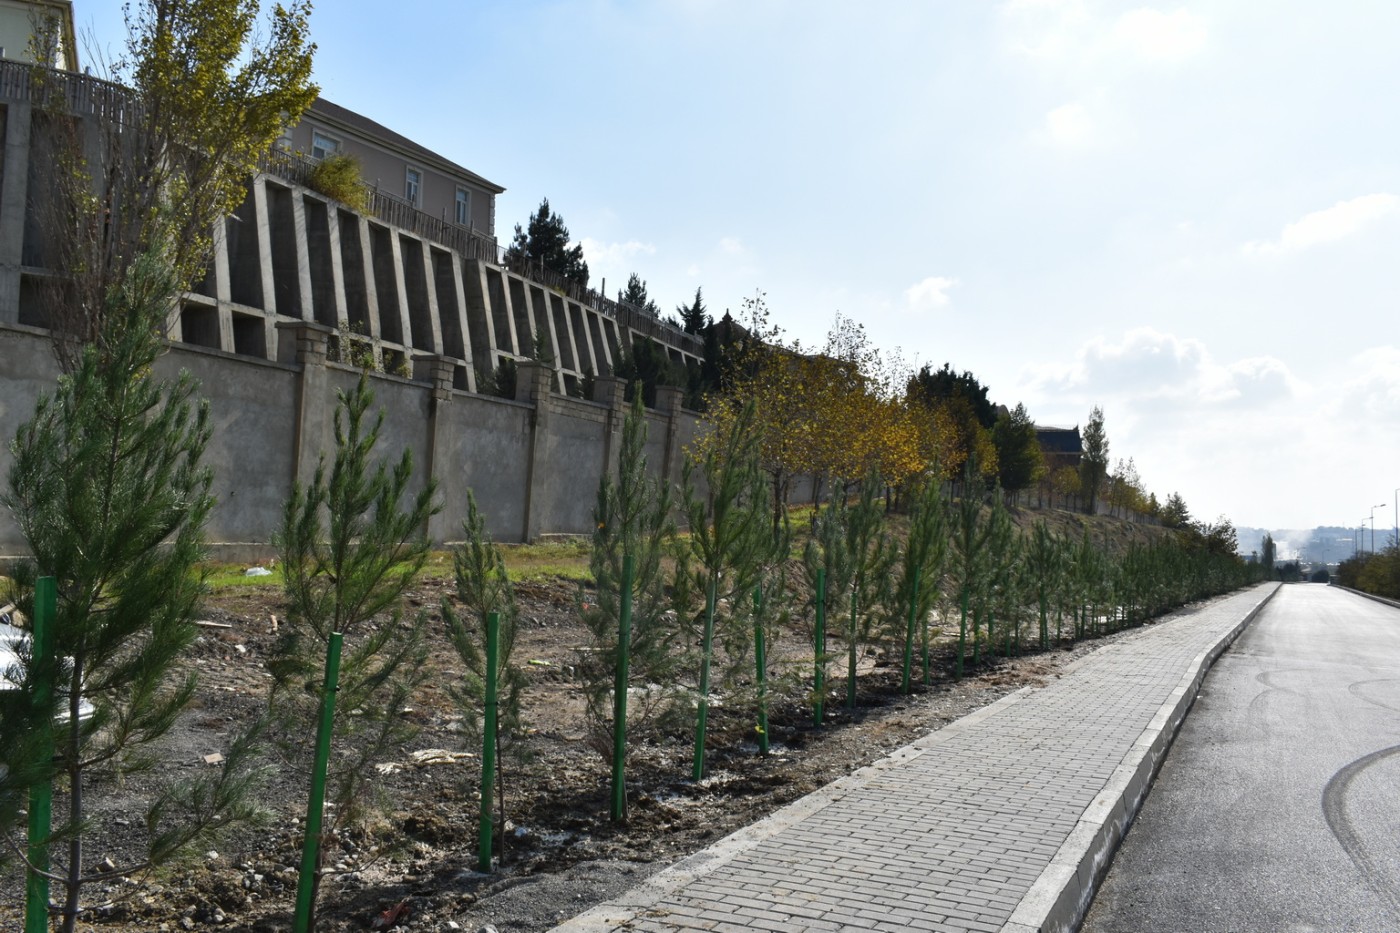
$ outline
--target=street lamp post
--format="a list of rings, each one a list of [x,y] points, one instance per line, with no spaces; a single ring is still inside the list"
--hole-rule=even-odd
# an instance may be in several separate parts
[[[1384,508],[1388,504],[1382,503],[1371,507],[1370,523],[1371,529],[1371,554],[1375,553],[1374,513],[1377,508]]]
[[[1395,520],[1394,534],[1391,544],[1400,552],[1400,487],[1397,487],[1394,492],[1395,500],[1395,510],[1392,515]]]

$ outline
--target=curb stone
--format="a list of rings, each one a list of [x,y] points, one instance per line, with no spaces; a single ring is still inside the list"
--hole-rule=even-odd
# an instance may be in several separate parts
[[[1278,586],[1252,603],[1242,600],[1243,618],[1213,640],[1197,656],[1162,669],[1166,700],[1158,707],[1144,706],[1135,731],[1122,734],[1121,759],[1097,758],[1100,790],[1079,811],[1061,810],[1062,829],[1024,882],[1020,899],[998,897],[1001,882],[989,877],[962,892],[967,902],[936,893],[925,908],[903,911],[900,890],[927,892],[927,883],[942,869],[913,867],[886,890],[861,889],[858,880],[852,901],[818,905],[826,895],[805,885],[800,876],[812,866],[831,863],[832,851],[807,850],[803,843],[749,877],[753,851],[781,839],[826,831],[889,795],[889,785],[915,772],[929,772],[945,760],[943,745],[957,750],[989,728],[1006,725],[1008,737],[1025,728],[1021,702],[1038,694],[1030,687],[1022,688],[785,807],[657,873],[638,886],[553,928],[556,933],[600,933],[617,930],[753,931],[943,929],[1010,933],[1073,930],[1084,912],[1116,846],[1138,808],[1211,663],[1246,628],[1276,591]],[[722,906],[753,885],[755,892],[774,886],[795,891],[782,913],[755,908],[740,918]],[[1003,857],[984,845],[967,860],[957,851],[951,857],[978,874]],[[997,813],[993,800],[992,833],[1006,832],[1006,812]],[[1115,650],[1111,644],[1071,662],[1067,674],[1101,651]],[[968,773],[969,787],[985,786],[986,773]],[[1035,848],[1035,840],[1016,833],[1015,847]],[[1015,760],[1000,774],[1017,774]],[[983,835],[977,827],[966,827],[974,838]],[[690,905],[677,912],[678,898]],[[934,853],[933,863],[950,857]],[[1171,671],[1186,671],[1177,681]],[[857,869],[853,878],[869,877]]]
[[[1071,933],[1079,927],[1110,864],[1115,851],[1140,808],[1183,720],[1196,699],[1205,675],[1218,657],[1242,634],[1283,584],[1279,584],[1250,609],[1241,621],[1192,661],[1179,686],[1174,689],[1097,797],[1091,803],[1043,873],[1020,902],[1000,933]]]

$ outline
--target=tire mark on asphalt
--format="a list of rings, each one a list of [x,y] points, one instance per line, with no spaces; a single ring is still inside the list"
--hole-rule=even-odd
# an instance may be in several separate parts
[[[1391,757],[1400,755],[1400,744],[1376,751],[1354,761],[1338,770],[1329,780],[1322,793],[1321,805],[1328,827],[1347,855],[1360,872],[1364,880],[1376,894],[1388,903],[1395,914],[1400,916],[1400,898],[1393,889],[1385,874],[1367,851],[1364,843],[1346,815],[1346,796],[1351,783],[1368,768]]]
[[[1251,721],[1261,729],[1266,737],[1271,733],[1268,718],[1264,714],[1263,706],[1266,700],[1275,694],[1280,693],[1307,699],[1308,695],[1297,690],[1275,684],[1272,679],[1275,675],[1301,673],[1304,669],[1286,669],[1260,672],[1254,676],[1254,680],[1266,688],[1249,701],[1248,714]]]
[[[1399,682],[1394,677],[1354,682],[1348,686],[1348,692],[1364,702],[1395,712],[1400,712],[1400,708],[1368,696],[1361,688],[1370,684],[1393,683]]]

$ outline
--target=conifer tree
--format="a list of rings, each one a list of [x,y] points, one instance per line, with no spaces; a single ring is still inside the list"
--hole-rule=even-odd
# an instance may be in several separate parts
[[[758,435],[754,406],[751,401],[727,430],[720,443],[708,446],[699,462],[704,482],[704,493],[697,492],[690,461],[685,463],[684,498],[691,533],[689,543],[694,563],[694,586],[704,597],[697,686],[693,778],[698,781],[703,775],[708,706],[717,631],[727,669],[721,672],[720,682],[727,687],[749,655],[753,609],[752,592],[764,580],[765,572],[785,556],[786,536],[774,536],[769,528],[767,484],[759,464]]]
[[[614,688],[620,653],[620,626],[625,562],[630,558],[634,568],[631,589],[631,629],[627,645],[631,682],[648,685],[627,714],[627,737],[643,732],[676,711],[676,685],[683,658],[677,649],[679,637],[676,615],[666,592],[663,559],[673,551],[675,533],[670,486],[647,475],[645,407],[638,391],[624,423],[616,476],[606,473],[600,481],[595,509],[590,568],[597,590],[580,594],[580,614],[588,631],[586,645],[580,653],[578,669],[584,692],[586,736],[589,746],[607,761],[615,751]]]
[[[466,715],[466,736],[474,747],[480,748],[487,689],[487,618],[493,613],[498,614],[497,727],[495,739],[502,753],[512,748],[525,731],[522,698],[529,679],[513,658],[519,610],[501,552],[489,536],[472,492],[468,491],[468,514],[463,524],[464,540],[452,553],[457,600],[468,610],[465,618],[459,616],[448,599],[442,600],[441,609],[448,637],[466,669],[463,682],[448,689]],[[499,796],[499,828],[506,825],[503,754],[498,753],[496,783],[502,790]]]
[[[677,314],[682,323],[685,333],[700,335],[706,328],[709,323],[709,317],[702,299],[702,289],[698,286],[693,302],[689,305],[677,305]]]
[[[138,862],[98,876],[88,868],[84,842],[101,820],[89,797],[98,771],[120,776],[155,766],[148,746],[168,732],[195,692],[194,674],[177,672],[177,661],[196,635],[195,622],[205,588],[197,564],[204,554],[203,530],[212,506],[210,471],[199,464],[210,434],[208,406],[196,400],[197,383],[186,373],[168,382],[151,372],[162,347],[158,334],[179,289],[164,250],[157,246],[142,254],[109,295],[100,319],[103,339],[85,346],[75,368],[36,408],[11,445],[14,459],[3,504],[12,511],[33,555],[34,566],[21,580],[43,575],[57,578],[57,614],[51,624],[53,657],[65,658],[58,680],[63,712],[28,721],[33,729],[54,729],[55,769],[65,777],[66,804],[51,847],[52,875],[65,891],[57,910],[62,930],[71,933],[82,910],[81,890],[98,877],[109,880],[156,866],[208,840],[216,831],[257,814],[248,794],[257,771],[252,761],[254,731],[233,740],[218,771],[197,780],[167,784],[146,814],[146,853]],[[6,735],[7,755],[33,737]],[[33,671],[25,671],[25,689],[33,688]]]
[[[332,742],[338,751],[327,782],[327,799],[335,805],[325,833],[358,823],[372,810],[373,764],[412,734],[412,727],[399,713],[424,676],[426,613],[404,616],[402,594],[418,577],[430,548],[424,533],[429,518],[438,512],[435,483],[430,479],[413,495],[413,462],[407,449],[393,465],[374,458],[385,414],[368,418],[374,397],[364,376],[350,393],[341,392],[334,420],[335,455],[328,472],[323,458],[308,486],[297,484],[287,502],[277,539],[288,606],[284,630],[267,663],[274,679],[269,704],[278,725],[281,747],[289,763],[309,771],[310,735],[314,735],[322,698],[322,673],[332,632],[345,638],[336,700]]]
[[[904,636],[904,665],[903,690],[908,692],[912,679],[913,654],[917,644],[921,652],[925,685],[928,672],[928,617],[942,590],[942,578],[948,555],[947,507],[943,499],[936,469],[923,477],[921,485],[916,489],[908,539],[902,555],[896,603],[908,612]]]

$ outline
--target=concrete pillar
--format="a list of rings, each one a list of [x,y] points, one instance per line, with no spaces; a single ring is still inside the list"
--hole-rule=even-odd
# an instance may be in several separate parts
[[[377,282],[373,257],[370,225],[364,215],[359,215],[358,223],[361,252],[360,260],[363,270],[363,277],[365,282],[369,337],[376,342],[381,334],[380,313]]]
[[[543,531],[540,503],[537,493],[545,475],[544,446],[550,428],[552,405],[550,388],[553,376],[550,366],[534,361],[519,362],[515,401],[533,403],[533,412],[525,489],[523,541],[529,543],[535,541]]]
[[[680,388],[668,386],[657,386],[656,391],[657,408],[666,418],[666,434],[661,475],[667,483],[679,482],[681,470],[679,429],[681,406],[685,392]]]
[[[294,188],[290,194],[293,217],[293,236],[296,252],[299,301],[302,319],[312,321],[316,320],[312,290],[308,228],[304,203],[302,193]]]
[[[335,203],[330,203],[327,207],[328,239],[331,256],[331,268],[333,283],[333,298],[335,306],[335,315],[338,327],[346,330],[350,329],[345,281],[344,264],[340,234],[339,211]]]
[[[390,228],[389,237],[398,308],[403,347],[411,349],[414,345],[414,338],[411,317],[409,312],[406,283],[404,271],[404,258],[398,231],[394,228]]]
[[[454,438],[446,408],[451,401],[455,363],[452,358],[438,354],[416,354],[413,359],[416,371],[426,371],[431,387],[427,430],[426,461],[423,467],[429,479],[438,478],[441,488],[441,477],[451,468],[445,453],[452,449]],[[453,529],[444,511],[430,517],[425,532],[430,541],[439,544],[449,539]]]
[[[608,475],[615,475],[618,467],[618,456],[623,422],[627,413],[624,379],[611,376],[597,376],[593,386],[593,401],[608,406],[604,424],[603,447],[603,472]]]
[[[464,360],[467,364],[466,373],[467,390],[473,393],[477,391],[477,386],[475,374],[473,342],[470,330],[466,305],[466,292],[464,281],[462,264],[454,253],[452,261],[453,285],[455,293],[459,330],[462,336]]]
[[[31,105],[20,101],[7,101],[3,123],[3,164],[0,168],[0,248],[0,322],[18,323],[25,221],[28,204],[27,186],[30,143]]]
[[[445,348],[440,317],[440,305],[437,299],[436,277],[432,261],[432,244],[427,241],[421,241],[421,258],[424,289],[428,303],[431,328],[430,340],[431,344],[430,350],[434,354],[442,354]]]
[[[304,486],[311,482],[323,450],[323,443],[328,436],[334,406],[330,399],[329,380],[326,365],[329,340],[336,330],[322,324],[306,321],[285,321],[277,323],[279,352],[284,362],[295,362],[300,368],[296,397],[292,479]]]
[[[495,331],[488,278],[487,264],[479,260],[467,260],[463,280],[465,295],[470,305],[463,305],[468,324],[474,320],[481,323],[480,339],[472,339],[469,359],[473,370],[478,369],[487,374],[494,370],[494,348],[499,345]],[[473,374],[472,379],[473,391],[477,391]]]

